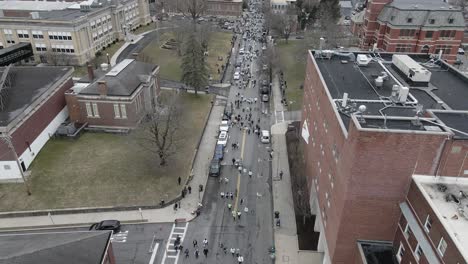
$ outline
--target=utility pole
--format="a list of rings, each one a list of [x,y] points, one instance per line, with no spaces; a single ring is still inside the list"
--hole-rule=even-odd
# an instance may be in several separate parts
[[[4,136],[0,137],[8,146],[10,150],[11,150],[13,154],[19,170],[20,170],[21,176],[25,185],[26,191],[28,195],[28,196],[32,194],[30,188],[30,187],[27,181],[20,163],[19,160],[19,158],[16,152],[13,144],[11,138],[11,137],[8,133]]]

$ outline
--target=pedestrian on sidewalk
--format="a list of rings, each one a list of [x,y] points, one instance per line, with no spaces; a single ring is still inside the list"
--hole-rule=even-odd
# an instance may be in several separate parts
[[[189,194],[191,194],[192,188],[191,186],[188,186],[188,190]]]
[[[234,196],[232,192],[230,192],[230,197],[232,201],[234,197]]]
[[[179,248],[179,246],[178,245],[174,245],[175,252],[177,253]]]
[[[228,184],[229,180],[226,176],[224,179],[225,184]]]
[[[183,245],[179,245],[178,247],[181,253],[183,252],[183,247],[184,249]]]
[[[182,189],[181,194],[182,198],[185,198],[185,191],[183,190]]]
[[[232,160],[233,165],[235,165],[236,160],[235,159],[234,157]]]
[[[194,253],[196,258],[198,259],[199,255],[199,250],[197,249],[199,248],[195,249],[195,253]]]
[[[240,203],[242,206],[243,202],[243,198],[240,199]]]
[[[208,250],[206,247],[205,249],[204,247],[203,252],[205,256],[206,258],[208,254]]]
[[[235,248],[231,248],[230,251],[233,257],[234,257],[235,252]]]
[[[206,248],[208,245],[208,241],[206,237],[203,241],[203,246]]]
[[[238,211],[237,214],[238,219],[242,218],[241,217],[241,211]]]
[[[189,256],[189,249],[187,249],[189,248],[185,249],[184,254],[185,252],[185,258],[188,258]]]
[[[232,206],[229,202],[228,204],[228,209],[231,210],[232,208]]]
[[[283,176],[283,171],[281,170],[279,174],[280,178],[281,181]]]
[[[174,211],[177,211],[178,205],[176,202],[174,205]]]
[[[237,214],[235,210],[232,211],[233,220],[235,221],[236,219]]]
[[[181,185],[181,177],[179,175],[178,180],[178,185]]]
[[[238,259],[238,263],[241,264],[242,264],[244,260],[243,256],[239,256]]]
[[[198,244],[196,238],[195,240],[194,238],[193,243],[194,248],[197,247]]]
[[[236,252],[237,257],[239,257],[240,253],[240,249],[238,248],[237,247]]]

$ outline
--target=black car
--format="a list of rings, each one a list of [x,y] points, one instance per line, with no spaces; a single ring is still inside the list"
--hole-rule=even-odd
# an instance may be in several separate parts
[[[209,176],[213,176],[215,177],[220,175],[221,165],[219,160],[217,159],[212,159],[211,164],[210,162],[209,172]]]
[[[223,160],[224,156],[224,145],[220,144],[217,144],[215,148],[214,156],[213,159]]]
[[[121,226],[120,221],[116,220],[105,220],[98,223],[94,223],[89,229],[90,230],[112,230],[114,234],[115,233],[118,233],[120,230]]]

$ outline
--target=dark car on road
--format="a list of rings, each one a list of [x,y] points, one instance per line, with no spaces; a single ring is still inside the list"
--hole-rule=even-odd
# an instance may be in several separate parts
[[[220,144],[217,144],[215,148],[214,156],[213,159],[223,160],[224,156],[224,146]]]
[[[215,177],[220,175],[221,166],[220,161],[221,160],[216,159],[212,159],[211,164],[210,162],[209,172],[209,176],[213,176]]]
[[[116,220],[105,220],[98,223],[94,223],[89,229],[90,230],[112,230],[114,234],[115,233],[118,233],[120,230],[121,226],[120,221]]]

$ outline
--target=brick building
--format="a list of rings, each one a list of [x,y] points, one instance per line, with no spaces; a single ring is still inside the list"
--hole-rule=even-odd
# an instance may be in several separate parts
[[[204,2],[200,1],[196,2],[198,3],[197,7],[205,10],[199,15],[203,16],[207,15],[212,16],[231,16],[238,17],[242,15],[242,0],[204,0]],[[183,0],[162,0],[162,7],[165,13],[186,13],[187,16],[191,13],[186,10],[189,8],[190,2]]]
[[[320,232],[318,251],[324,252],[324,263],[361,263],[359,243],[367,241],[393,241],[401,214],[399,204],[404,202],[413,174],[468,176],[468,103],[468,78],[443,61],[432,59],[427,55],[412,55],[408,60],[425,68],[416,69],[419,82],[410,74],[406,74],[392,60],[399,57],[389,53],[380,53],[375,56],[341,51],[310,51],[308,55],[304,91],[304,99],[302,113],[302,135],[304,139],[304,157],[306,161],[306,174],[311,195],[310,200],[312,213],[316,215],[315,230]]]
[[[87,123],[90,128],[112,129],[117,130],[134,128],[149,111],[155,107],[157,98],[160,92],[159,77],[159,67],[155,65],[136,61],[133,59],[125,59],[99,78],[95,78],[93,69],[89,66],[88,71],[90,83],[79,83],[65,93],[65,95],[70,117],[70,121],[80,124]]]
[[[65,101],[64,93],[73,86],[72,77],[73,68],[69,67],[9,67],[0,68],[0,75],[5,77],[5,81],[1,83],[0,94],[2,103],[0,107],[0,180],[12,180],[21,179],[21,170],[25,172],[39,152],[60,125],[69,116]],[[3,137],[11,138],[11,145],[6,142]],[[18,155],[18,163],[14,154]]]
[[[425,175],[415,175],[410,185],[407,198],[400,204],[401,214],[392,247],[396,257],[396,262],[404,264],[415,263],[468,263],[468,214],[467,209],[468,179],[456,177],[432,177]]]
[[[378,49],[390,52],[417,53],[443,53],[443,58],[452,64],[455,61],[457,52],[462,42],[465,28],[465,20],[460,9],[438,0],[375,0],[367,2],[367,6],[360,12],[356,13],[352,18],[352,32],[361,39],[360,47],[364,49],[371,49],[375,44]]]

